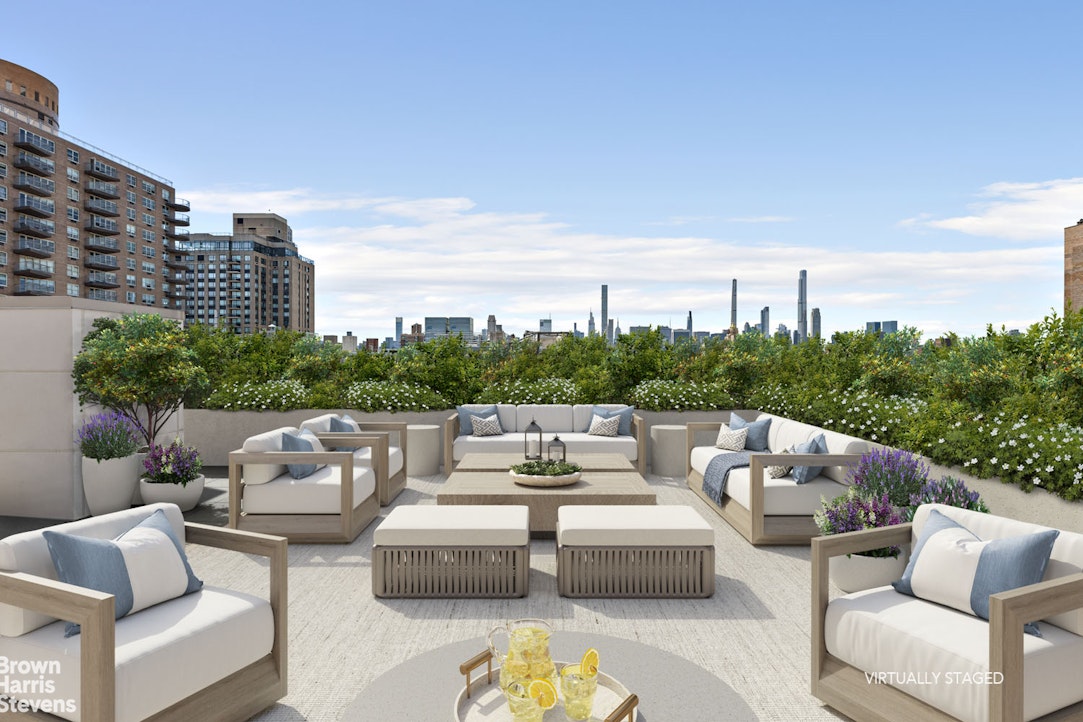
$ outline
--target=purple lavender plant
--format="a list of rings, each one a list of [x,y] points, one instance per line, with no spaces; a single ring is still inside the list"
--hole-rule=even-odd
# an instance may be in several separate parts
[[[905,515],[908,521],[912,520],[917,506],[928,503],[937,503],[986,513],[990,510],[980,497],[978,492],[969,490],[963,481],[949,475],[939,480],[929,481],[923,485],[920,491],[910,496],[910,505],[905,511]]]
[[[829,501],[822,498],[822,509],[814,514],[814,520],[822,535],[836,534],[894,525],[902,523],[902,519],[885,493],[878,497],[865,495],[859,487],[849,486],[847,493]],[[897,557],[900,551],[899,546],[891,546],[864,552],[860,555],[876,557]]]
[[[168,483],[179,484],[183,487],[198,476],[202,468],[202,461],[195,447],[186,447],[177,439],[168,446],[154,445],[143,462],[146,472],[145,479],[150,483]]]
[[[929,469],[920,458],[908,451],[886,448],[873,450],[862,455],[858,464],[850,469],[848,481],[861,489],[866,496],[878,497],[886,494],[892,505],[899,507],[908,506],[912,495],[919,493],[923,486],[928,480]]]
[[[78,438],[82,455],[87,458],[98,460],[121,458],[134,454],[139,446],[140,439],[134,426],[127,417],[116,412],[103,412],[88,418],[79,429]]]

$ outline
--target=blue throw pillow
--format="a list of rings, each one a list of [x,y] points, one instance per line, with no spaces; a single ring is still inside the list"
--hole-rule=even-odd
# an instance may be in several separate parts
[[[457,407],[460,425],[460,435],[473,435],[473,425],[470,417],[472,415],[486,418],[497,415],[497,408],[494,404],[477,410],[468,409],[462,406]]]
[[[348,414],[341,419],[337,417],[331,417],[330,422],[329,431],[335,433],[355,433],[359,429],[353,425],[356,423]],[[336,447],[335,450],[340,451],[355,451],[357,447]]]
[[[282,437],[282,451],[299,452],[309,452],[317,450],[313,442],[316,438],[306,431],[299,435],[283,432]],[[294,464],[286,464],[288,472],[292,478],[297,479],[308,477],[316,471],[317,467],[316,463]]]
[[[616,416],[620,418],[618,431],[618,435],[631,435],[631,425],[635,407],[631,406],[626,406],[622,408],[610,410],[597,406],[593,406],[591,419],[595,415],[607,419]]]
[[[892,584],[898,592],[948,606],[984,619],[989,619],[989,595],[1037,583],[1044,575],[1053,545],[1060,531],[1053,529],[1019,536],[983,541],[964,527],[933,508],[923,528],[901,579]],[[1041,636],[1036,623],[1024,624],[1024,631],[1036,636]]]
[[[806,442],[799,444],[794,447],[793,453],[798,454],[827,454],[827,447],[823,434],[818,434],[817,436]],[[793,466],[791,474],[797,484],[804,484],[816,477],[822,472],[824,467],[820,466]]]
[[[139,524],[112,540],[84,537],[47,530],[42,533],[60,581],[114,595],[116,619],[162,602],[201,590],[203,582],[194,575],[183,549],[162,509],[158,509]],[[80,633],[79,624],[67,623],[65,637]]]
[[[729,426],[731,430],[738,430],[744,428],[748,428],[748,435],[746,439],[745,449],[752,451],[768,451],[768,434],[772,418],[768,417],[752,422],[747,421],[735,414],[731,414]]]

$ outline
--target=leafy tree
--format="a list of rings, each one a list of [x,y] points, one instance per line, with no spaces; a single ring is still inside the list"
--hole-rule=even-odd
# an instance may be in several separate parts
[[[115,319],[98,318],[93,322],[94,330],[84,339],[80,353],[75,357],[72,375],[80,404],[93,403],[117,411],[130,419],[150,447],[166,423],[181,406],[186,395],[201,393],[207,382],[207,374],[197,362],[196,354],[185,346],[185,335],[179,324],[156,315],[135,313]]]

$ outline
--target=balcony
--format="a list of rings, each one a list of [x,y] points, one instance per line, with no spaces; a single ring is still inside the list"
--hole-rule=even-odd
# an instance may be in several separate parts
[[[90,193],[106,198],[115,199],[119,199],[119,190],[117,184],[94,180],[88,180],[85,186],[85,190]]]
[[[52,221],[40,220],[33,218],[24,218],[17,220],[14,226],[14,231],[41,238],[48,238],[55,234],[55,225]]]
[[[176,240],[186,240],[189,236],[189,231],[186,229],[180,229],[173,226],[164,229],[165,235]]]
[[[172,210],[186,212],[190,212],[190,202],[187,200],[179,198],[175,198],[174,200],[167,202],[168,207]]]
[[[114,217],[119,215],[118,206],[116,202],[91,197],[87,197],[84,203],[84,209],[106,216],[112,216]]]
[[[117,222],[112,220],[93,215],[88,220],[85,227],[87,231],[111,235],[116,235],[120,232]]]
[[[170,290],[169,295],[174,298],[184,298],[186,294],[186,290],[184,286],[177,285]]]
[[[36,134],[24,129],[20,128],[14,144],[18,147],[23,148],[39,155],[53,155],[55,152],[55,142],[42,136]]]
[[[21,150],[15,159],[14,164],[17,168],[28,170],[44,175],[55,175],[55,163],[51,160],[27,154]]]
[[[44,280],[20,277],[13,295],[53,295],[55,292],[55,282],[51,280]]]
[[[45,200],[21,192],[15,200],[14,209],[18,212],[24,213],[43,218],[47,218],[55,213],[55,203],[51,200]]]
[[[55,263],[52,261],[42,260],[34,258],[20,258],[14,270],[15,275],[37,278],[49,278],[55,274]]]
[[[96,300],[115,302],[119,299],[116,291],[93,288],[86,291],[86,298]]]
[[[109,181],[116,181],[120,178],[118,169],[94,158],[85,165],[84,172],[94,177]]]
[[[88,268],[110,271],[115,271],[119,269],[119,262],[115,256],[98,253],[90,253],[83,262],[84,266]]]
[[[24,237],[19,238],[15,243],[14,252],[17,254],[45,258],[52,256],[55,252],[55,241],[32,238]]]
[[[178,260],[176,256],[167,253],[165,256],[165,265],[170,268],[177,269],[188,269],[188,263],[183,260]]]
[[[186,226],[190,225],[190,220],[188,215],[183,213],[178,213],[167,217],[168,220],[177,226]]]
[[[115,288],[119,287],[116,273],[97,271],[92,271],[87,274],[84,285],[95,288]]]
[[[119,250],[119,243],[117,239],[91,234],[84,241],[84,246],[89,250],[107,253],[117,253]]]
[[[13,186],[17,189],[25,191],[41,196],[51,196],[55,191],[55,181],[28,174],[24,172],[20,172],[13,182]]]

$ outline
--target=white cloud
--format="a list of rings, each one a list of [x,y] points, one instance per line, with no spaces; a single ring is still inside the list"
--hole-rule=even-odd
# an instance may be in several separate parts
[[[761,223],[786,223],[796,221],[793,217],[765,215],[766,216],[732,217],[725,219],[730,222],[758,224]]]
[[[969,215],[940,219],[923,214],[905,220],[899,223],[905,227],[923,227],[956,231],[971,235],[1019,241],[1050,241],[1060,238],[1064,227],[1073,223],[1083,210],[1083,178],[1070,178],[1031,183],[1000,182],[986,186],[979,194],[984,199],[971,205]]]
[[[625,329],[633,325],[683,324],[691,309],[698,329],[721,330],[729,325],[730,279],[738,278],[738,323],[758,322],[760,307],[770,305],[772,322],[795,327],[797,274],[808,269],[810,307],[821,307],[826,331],[864,328],[864,321],[894,319],[933,334],[948,330],[979,334],[987,323],[1006,323],[994,314],[1037,320],[1059,302],[1060,246],[930,252],[863,249],[856,251],[814,244],[802,236],[800,246],[777,239],[761,244],[676,234],[625,236],[583,232],[540,213],[483,212],[468,198],[371,198],[354,195],[329,200],[304,189],[236,193],[226,202],[231,209],[259,209],[259,200],[278,200],[282,205],[264,204],[290,221],[300,252],[316,261],[317,332],[382,337],[392,334],[395,316],[403,316],[406,327],[426,316],[472,316],[479,330],[492,313],[510,334],[537,327],[538,319],[552,316],[556,330],[585,329],[589,309],[600,323],[600,284],[608,283],[610,313]],[[212,191],[188,194],[197,209],[196,197],[212,198]],[[1015,302],[1006,309],[998,306],[1007,297]]]

